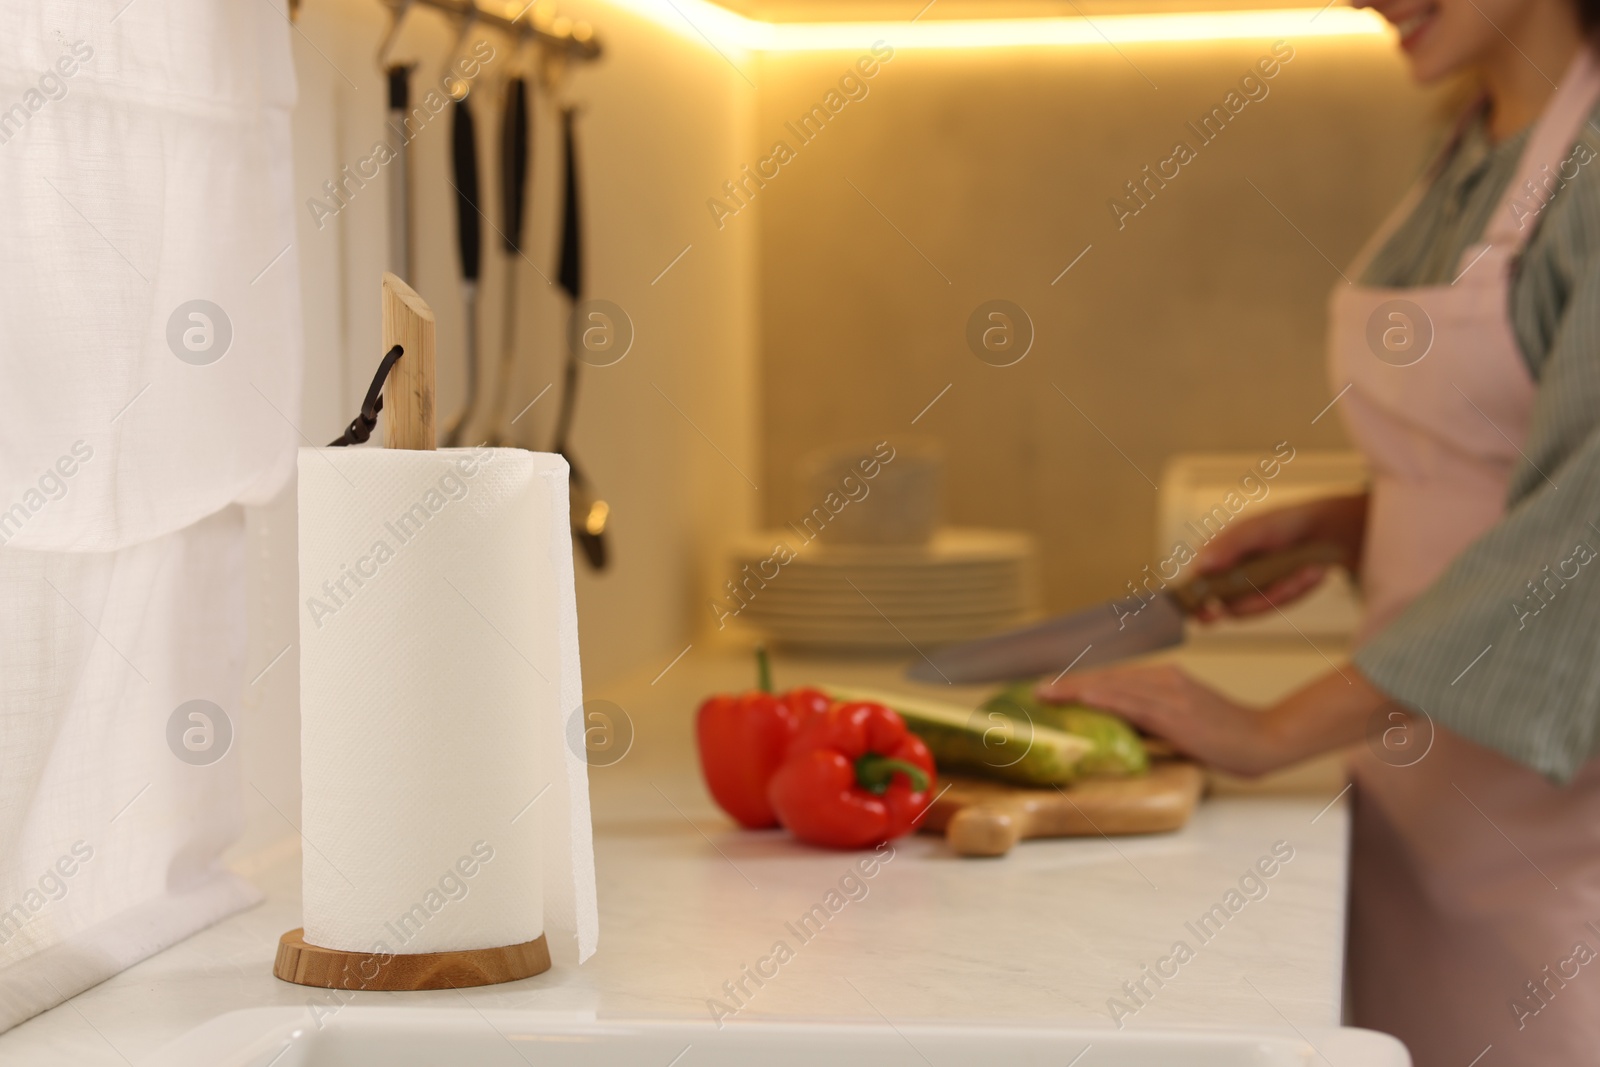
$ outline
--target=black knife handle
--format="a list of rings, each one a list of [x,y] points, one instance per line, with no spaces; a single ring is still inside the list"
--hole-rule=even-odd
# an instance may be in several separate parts
[[[478,209],[479,189],[475,130],[469,100],[463,99],[454,102],[452,114],[452,166],[457,194],[458,244],[463,280],[475,283],[480,278],[482,254],[482,220]]]
[[[395,65],[387,68],[388,108],[392,111],[407,112],[410,107],[409,77],[411,69],[410,65]]]
[[[504,248],[508,254],[515,255],[521,252],[523,224],[525,211],[525,189],[529,165],[530,143],[529,118],[526,83],[522,77],[515,77],[507,83],[501,135],[502,233]]]
[[[575,110],[569,106],[562,113],[563,170],[564,174],[560,251],[556,281],[574,303],[581,300],[583,291],[582,222],[575,129]]]

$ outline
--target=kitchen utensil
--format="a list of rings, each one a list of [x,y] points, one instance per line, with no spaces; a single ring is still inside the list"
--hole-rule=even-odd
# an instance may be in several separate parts
[[[388,270],[403,279],[411,277],[412,204],[409,177],[411,158],[409,133],[406,124],[410,107],[410,79],[415,63],[394,62],[392,53],[412,0],[384,0],[390,11],[390,24],[377,52],[377,64],[387,82],[387,120],[393,153],[387,167],[387,256]]]
[[[980,779],[942,774],[939,794],[920,829],[926,832],[943,832],[952,851],[965,856],[998,856],[1006,854],[1019,840],[1042,837],[1127,835],[1166,832],[1182,828],[1192,815],[1203,792],[1204,776],[1198,765],[1184,760],[1157,760],[1146,775],[1130,778],[1087,779],[1063,788],[1029,788]]]
[[[572,454],[568,439],[575,408],[579,378],[579,317],[574,313],[569,318],[561,406],[558,413],[554,450],[568,461],[570,470],[570,497],[572,533],[591,566],[598,571],[606,568],[608,556],[605,532],[609,517],[609,506],[593,492]],[[583,276],[580,197],[574,135],[575,109],[568,106],[561,111],[564,179],[561,238],[557,282],[570,298],[575,312],[582,295]]]
[[[436,772],[445,767],[487,778],[461,783],[480,791],[508,778],[507,760],[440,756],[440,712],[499,718],[503,731],[496,743],[528,754],[551,748],[565,767],[561,715],[554,702],[542,709],[544,738],[534,736],[528,708],[521,701],[461,695],[465,708],[437,707],[426,694],[420,709],[399,707],[418,680],[404,674],[419,645],[442,641],[433,614],[406,620],[407,611],[429,603],[436,576],[419,595],[407,565],[435,576],[438,563],[459,559],[463,539],[503,560],[531,514],[520,496],[498,499],[484,487],[472,524],[421,508],[431,524],[424,545],[388,544],[421,520],[399,505],[381,540],[397,556],[383,593],[365,591],[338,573],[352,546],[370,542],[370,517],[348,495],[349,480],[328,455],[313,457],[308,449],[300,458],[301,588],[315,590],[322,571],[342,585],[340,597],[326,581],[312,599],[339,616],[302,626],[305,822],[323,843],[305,871],[305,914],[318,943],[308,942],[303,928],[281,937],[273,973],[282,980],[310,986],[392,990],[455,988],[515,980],[546,971],[552,963],[545,933],[526,940],[526,932],[540,929],[541,888],[524,885],[553,855],[537,829],[496,834],[493,845],[437,841],[437,828],[404,814],[408,805],[443,825],[463,817],[443,809],[456,802],[478,811],[488,793],[459,800]],[[382,283],[382,333],[391,369],[383,383],[386,449],[346,451],[337,462],[366,469],[368,492],[383,495],[378,472],[416,484],[388,490],[400,501],[433,490],[441,469],[457,477],[458,461],[425,459],[434,450],[434,315],[417,294],[391,273]],[[476,878],[471,898],[453,898],[453,914],[440,920],[427,907],[399,919],[414,895],[439,879],[435,862],[458,881]],[[407,772],[418,775],[378,803],[380,826],[354,825],[347,795],[371,796]],[[571,599],[570,577],[562,590],[560,565],[546,563],[554,578],[527,567],[502,579]],[[468,651],[441,649],[444,693],[471,682],[457,674],[476,655],[477,638],[462,639]],[[481,940],[484,929],[518,931],[492,947],[460,949],[452,942]],[[544,657],[546,671],[576,672],[576,649]],[[515,666],[477,659],[474,666],[521,674],[526,653],[515,651]],[[508,811],[522,799],[519,781],[501,786]],[[373,832],[398,834],[401,843],[373,849]],[[474,588],[470,566],[458,566],[454,580]],[[393,662],[375,662],[373,649],[397,648]],[[587,783],[573,780],[558,792],[587,794]],[[442,560],[412,557],[430,543]],[[405,862],[426,870],[391,877]],[[351,687],[353,662],[367,672]],[[350,733],[368,742],[364,759]],[[487,609],[497,611],[492,596],[479,592]],[[373,742],[380,722],[384,739]]]
[[[461,268],[465,329],[465,356],[466,390],[462,406],[445,431],[444,442],[448,447],[458,447],[476,407],[478,390],[477,297],[482,257],[481,217],[478,206],[479,195],[475,127],[468,93],[452,103],[452,157],[453,183],[456,193],[458,250]]]
[[[1207,536],[1207,526],[1216,524],[1213,509],[1230,494],[1258,484],[1269,484],[1271,507],[1284,508],[1314,500],[1364,494],[1373,474],[1358,450],[1322,451],[1299,447],[1290,463],[1267,462],[1258,451],[1176,453],[1161,466],[1154,545],[1196,548]],[[1331,573],[1316,588],[1278,611],[1222,618],[1204,628],[1204,637],[1209,647],[1221,642],[1254,642],[1308,637],[1317,643],[1348,644],[1358,629],[1365,610],[1355,580],[1342,570]],[[1269,481],[1263,474],[1262,467],[1277,472]]]
[[[508,80],[505,87],[500,142],[500,168],[502,221],[501,232],[505,263],[505,288],[498,398],[489,436],[491,445],[506,445],[511,434],[505,420],[507,402],[511,393],[515,360],[515,328],[517,308],[517,264],[521,257],[526,185],[529,168],[530,135],[526,80],[519,74]]]
[[[597,571],[604,570],[608,562],[607,543],[604,536],[609,516],[609,505],[594,494],[590,485],[572,459],[569,451],[557,451],[568,460],[570,476],[569,488],[571,519],[573,534],[590,565]]]
[[[1038,624],[951,647],[926,656],[908,670],[908,677],[921,681],[959,684],[1016,679],[1059,672],[1071,667],[1092,667],[1182,643],[1185,619],[1205,603],[1230,601],[1265,587],[1308,566],[1336,564],[1342,559],[1342,550],[1331,544],[1315,543],[1280,552],[1260,554],[1227,571],[1195,577],[1185,584],[1150,594],[1149,599],[1130,597],[1051,619]]]
[[[414,65],[394,64],[385,71],[388,88],[388,124],[390,132],[398,141],[387,169],[388,193],[388,214],[387,225],[389,270],[401,278],[410,277],[412,228],[409,171],[411,153],[406,125],[410,104],[410,76]]]
[[[575,146],[575,125],[576,109],[570,106],[562,109],[563,180],[562,223],[558,264],[557,282],[574,304],[583,298],[583,262],[581,209]]]

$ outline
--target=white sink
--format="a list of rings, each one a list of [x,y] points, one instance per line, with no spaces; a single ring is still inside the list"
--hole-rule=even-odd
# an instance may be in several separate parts
[[[1349,1028],[1274,1032],[1077,1028],[1038,1024],[874,1024],[802,1021],[729,1023],[720,1031],[708,1023],[647,1020],[562,1020],[527,1012],[442,1008],[349,1007],[315,1026],[303,1008],[261,1008],[219,1015],[154,1055],[145,1067],[598,1067],[649,1065],[653,1067],[812,1067],[986,1067],[992,1063],[1018,1067],[1390,1067],[1410,1067],[1404,1046],[1389,1036]]]

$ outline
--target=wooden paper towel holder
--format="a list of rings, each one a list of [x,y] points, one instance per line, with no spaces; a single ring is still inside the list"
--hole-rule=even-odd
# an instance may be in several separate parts
[[[339,950],[308,944],[300,927],[281,936],[273,969],[276,978],[301,985],[352,990],[396,991],[471,987],[514,981],[542,973],[552,967],[546,936],[508,946],[416,954]],[[386,271],[382,278],[382,351],[389,351],[396,343],[404,349],[384,384],[385,447],[418,450],[435,449],[434,385],[435,317],[426,302],[400,278]]]

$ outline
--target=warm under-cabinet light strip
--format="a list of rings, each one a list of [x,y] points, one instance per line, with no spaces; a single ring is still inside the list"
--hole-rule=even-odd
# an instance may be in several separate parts
[[[1369,11],[1340,6],[1260,10],[1002,19],[924,19],[896,22],[769,22],[750,19],[705,0],[607,0],[612,3],[724,51],[822,51],[859,49],[881,39],[895,48],[954,49],[968,48],[1100,46],[1144,43],[1271,39],[1283,38],[1380,36],[1389,32],[1383,19]]]
[[[913,23],[753,23],[758,35],[748,46],[754,50],[783,51],[847,49],[881,39],[898,48],[1040,47],[1100,46],[1154,42],[1193,42],[1238,39],[1264,39],[1383,34],[1385,22],[1367,11],[1337,6],[1318,13],[1316,8],[1297,9],[1077,17],[925,21]]]

